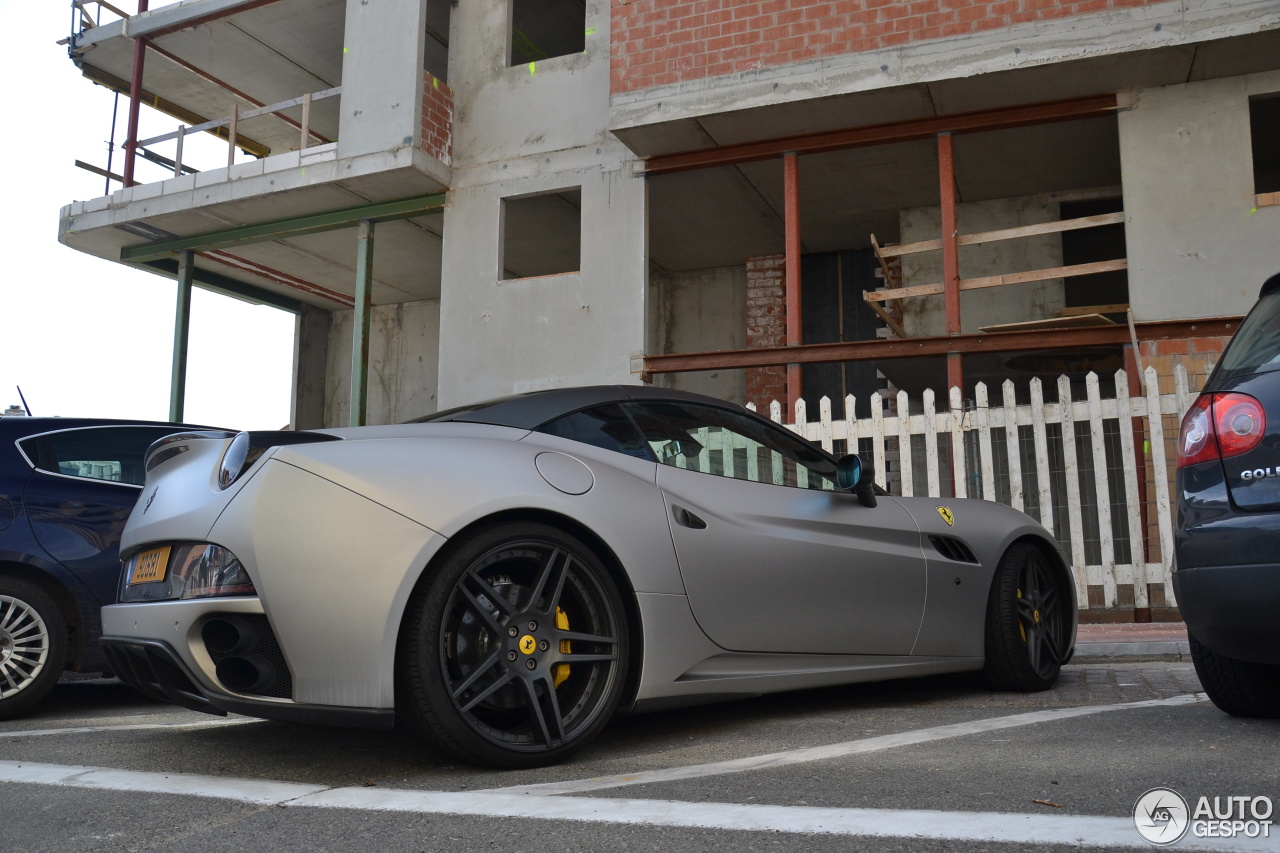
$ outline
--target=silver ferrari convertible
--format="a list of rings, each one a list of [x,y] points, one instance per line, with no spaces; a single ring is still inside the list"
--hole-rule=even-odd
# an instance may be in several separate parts
[[[103,642],[116,673],[140,691],[196,710],[317,723],[404,728],[451,757],[493,767],[531,767],[560,761],[593,740],[614,714],[796,689],[979,669],[995,689],[1048,689],[1073,651],[1076,609],[1071,575],[1052,536],[1028,516],[995,502],[886,496],[857,455],[836,458],[745,408],[698,395],[640,387],[614,386],[550,390],[445,411],[406,425],[296,432],[182,432],[155,443],[146,458],[147,483],[123,535],[120,604],[103,608]]]

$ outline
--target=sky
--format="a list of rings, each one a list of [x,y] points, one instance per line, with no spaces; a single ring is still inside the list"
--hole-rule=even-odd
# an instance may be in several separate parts
[[[0,221],[0,331],[0,411],[19,403],[19,385],[32,414],[168,420],[176,282],[67,248],[57,240],[60,207],[104,194],[104,179],[74,166],[77,159],[105,168],[114,97],[111,92],[84,79],[57,41],[70,34],[70,0],[0,0],[0,24],[10,35],[6,51],[0,53],[0,70],[10,83],[0,127],[0,162],[5,163]],[[250,304],[197,288],[193,294],[184,421],[236,429],[278,429],[288,423],[294,325],[292,313]],[[198,167],[210,157],[225,159],[225,147],[206,139],[186,141],[183,160]],[[143,109],[142,137],[176,130],[177,121]],[[127,98],[120,98],[113,172],[121,173]],[[136,175],[142,183],[164,178],[160,167],[140,162]]]

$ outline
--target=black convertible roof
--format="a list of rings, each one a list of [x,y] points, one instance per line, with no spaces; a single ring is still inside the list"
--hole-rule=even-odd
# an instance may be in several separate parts
[[[440,422],[450,421],[480,423],[533,430],[563,415],[602,404],[638,400],[667,400],[675,402],[692,402],[723,407],[734,406],[722,400],[693,393],[645,386],[606,385],[552,389],[504,397],[447,410],[413,420],[412,423]]]

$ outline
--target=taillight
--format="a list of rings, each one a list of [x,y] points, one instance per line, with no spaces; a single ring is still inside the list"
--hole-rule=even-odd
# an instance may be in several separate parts
[[[1237,393],[1219,393],[1200,396],[1194,403],[1182,421],[1178,447],[1177,468],[1232,457],[1248,452],[1258,445],[1265,433],[1266,417],[1261,404],[1253,397]]]

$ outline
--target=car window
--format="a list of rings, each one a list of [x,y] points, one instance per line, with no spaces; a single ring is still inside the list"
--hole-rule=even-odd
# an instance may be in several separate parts
[[[836,490],[834,461],[793,433],[745,413],[696,404],[665,402],[639,402],[625,404],[655,456],[661,464],[708,474],[777,485],[820,490]]]
[[[1260,300],[1242,323],[1224,355],[1221,366],[1223,374],[1228,375],[1280,369],[1280,292],[1273,292]]]
[[[19,444],[37,469],[51,473],[140,486],[144,481],[143,457],[151,443],[175,431],[174,427],[113,426],[64,430],[25,439]]]
[[[649,461],[654,461],[647,445],[634,425],[618,404],[610,404],[581,411],[559,418],[541,426],[536,431],[611,450]]]

